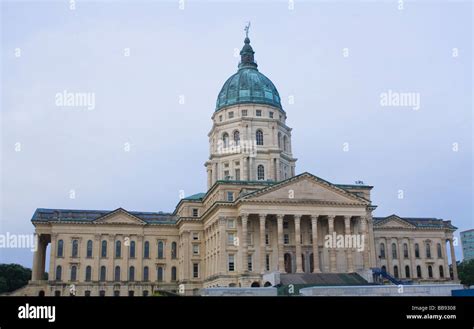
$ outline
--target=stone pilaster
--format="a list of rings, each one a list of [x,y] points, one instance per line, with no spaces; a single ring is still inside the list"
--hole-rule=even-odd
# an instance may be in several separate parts
[[[330,247],[329,252],[330,268],[330,272],[334,272],[333,273],[337,271],[336,256],[336,250],[334,245]],[[332,238],[334,231],[334,224],[335,216],[328,216],[328,222],[329,234]]]
[[[259,214],[259,221],[260,245],[259,266],[261,275],[265,272],[266,249],[265,236],[266,231],[265,230],[265,226],[266,214]]]
[[[241,239],[240,244],[241,248],[239,248],[241,251],[241,272],[248,272],[247,264],[248,250],[248,231],[247,227],[248,221],[248,214],[241,214],[242,235],[240,241]]]
[[[451,238],[450,237],[449,241],[451,256],[452,267],[453,273],[453,279],[454,281],[458,281],[458,274],[456,260],[455,252],[454,248],[453,239]]]

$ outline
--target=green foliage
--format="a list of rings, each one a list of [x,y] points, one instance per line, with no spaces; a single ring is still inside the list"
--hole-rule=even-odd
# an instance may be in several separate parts
[[[22,287],[26,285],[31,278],[31,270],[22,266],[18,264],[0,264],[0,293],[11,292]]]
[[[460,278],[462,284],[469,286],[474,285],[474,259],[469,261],[465,261],[458,265],[458,272],[459,280]]]

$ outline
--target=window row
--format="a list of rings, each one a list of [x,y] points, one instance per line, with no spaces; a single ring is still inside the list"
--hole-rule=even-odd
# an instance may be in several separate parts
[[[263,112],[261,109],[257,109],[255,112],[255,116],[257,117],[261,117],[263,116]],[[235,116],[235,112],[233,111],[228,111],[227,114],[228,119],[233,119]],[[248,111],[247,109],[243,109],[241,112],[241,116],[244,117],[248,116]],[[268,116],[271,120],[272,119],[275,117],[274,112],[275,111],[268,111]],[[219,115],[219,121],[222,122],[223,120],[223,114]],[[280,113],[279,118],[279,120],[282,120],[282,116]]]
[[[391,254],[392,259],[396,259],[398,258],[397,245],[396,243],[392,243],[391,248]],[[385,259],[386,257],[386,253],[385,244],[381,242],[380,247],[380,258]],[[425,246],[426,258],[431,258],[431,244],[426,242]],[[408,245],[409,244],[405,243],[403,245],[403,256],[405,259],[409,258],[409,254]],[[443,258],[442,247],[440,243],[438,243],[437,246],[437,257],[439,258]],[[418,243],[415,243],[415,256],[416,258],[420,258],[420,248]]]
[[[419,265],[417,266],[416,267],[416,278],[423,278],[422,273],[421,266]],[[399,269],[397,265],[393,266],[393,273],[392,273],[395,278],[399,278],[400,277],[399,273]],[[412,278],[409,265],[405,265],[405,277],[408,278]],[[438,269],[439,271],[439,276],[440,278],[444,278],[445,276],[444,272],[444,268],[441,264]],[[433,278],[433,268],[430,264],[427,268],[428,272],[428,278]],[[386,272],[386,266],[382,266],[382,271]]]
[[[70,281],[78,281],[78,269],[76,265],[72,265],[70,271]],[[84,277],[84,281],[88,282],[92,281],[92,267],[88,265],[85,269]],[[127,281],[136,281],[135,272],[135,266],[130,266],[128,270],[128,274]],[[121,281],[121,266],[115,266],[114,271],[114,281]],[[160,282],[164,281],[164,268],[160,266],[157,269],[157,277],[156,281]],[[100,269],[99,281],[106,281],[107,270],[106,266],[101,266]],[[55,279],[57,281],[62,281],[62,266],[58,265],[56,268]],[[149,281],[149,268],[150,267],[146,266],[143,268],[143,272],[141,280],[144,281]],[[172,266],[170,275],[171,281],[177,281],[177,268]]]
[[[136,258],[136,241],[129,241],[124,243],[127,248],[128,246],[129,258]],[[165,259],[165,244],[163,241],[159,241],[157,247],[157,259]],[[76,239],[72,240],[71,257],[79,257],[79,241]],[[122,241],[115,241],[114,256],[116,258],[122,258]],[[88,239],[86,250],[86,258],[93,258],[93,241]],[[64,240],[58,240],[57,245],[57,257],[64,257]],[[104,239],[101,243],[100,256],[103,258],[107,257],[108,242]],[[145,240],[143,248],[143,258],[150,258],[150,242]],[[177,256],[177,243],[172,241],[171,246],[171,258],[176,260]]]
[[[264,145],[264,140],[263,131],[259,129],[259,130],[256,131],[255,137],[256,145]],[[239,146],[240,144],[240,132],[237,130],[233,132],[233,141],[232,145],[235,146]],[[226,148],[230,146],[230,141],[229,134],[226,132],[222,134],[222,139],[223,147]]]

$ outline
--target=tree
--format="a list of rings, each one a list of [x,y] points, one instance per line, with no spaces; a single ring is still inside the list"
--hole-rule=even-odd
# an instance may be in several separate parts
[[[462,284],[469,286],[474,285],[474,258],[473,260],[467,261],[462,262],[458,267],[458,272],[459,280],[460,278]]]
[[[11,292],[22,287],[26,285],[31,278],[31,270],[22,266],[18,264],[0,264],[0,293]]]

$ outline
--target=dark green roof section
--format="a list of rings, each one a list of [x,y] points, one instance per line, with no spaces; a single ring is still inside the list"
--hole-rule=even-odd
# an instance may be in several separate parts
[[[118,210],[122,210],[144,221],[149,224],[173,224],[176,222],[176,218],[172,213],[158,212],[127,211],[121,208],[114,210],[88,210],[66,209],[56,209],[38,208],[33,215],[31,221],[40,223],[41,222],[92,222],[97,219],[110,213],[112,213]]]
[[[182,200],[201,200],[205,197],[206,193],[197,193],[190,196],[182,198],[184,199]]]

